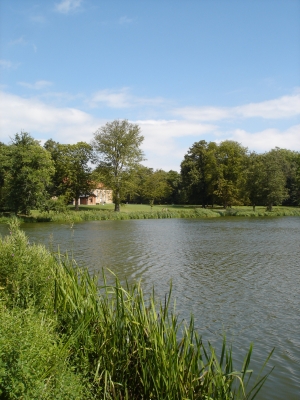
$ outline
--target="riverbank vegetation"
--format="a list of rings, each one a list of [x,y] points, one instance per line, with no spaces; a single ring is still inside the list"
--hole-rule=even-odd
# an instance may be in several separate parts
[[[7,399],[21,398],[26,399],[126,399],[130,400],[151,399],[177,400],[188,399],[253,399],[269,374],[253,378],[249,367],[252,351],[250,347],[243,364],[237,369],[233,364],[232,352],[224,340],[221,352],[218,356],[213,347],[204,344],[195,329],[192,316],[188,323],[181,323],[171,302],[171,291],[161,304],[153,293],[150,297],[145,296],[140,285],[122,286],[115,276],[113,284],[108,284],[104,274],[100,277],[91,277],[87,270],[79,268],[74,260],[60,254],[53,254],[40,245],[30,244],[15,219],[10,222],[10,234],[0,240],[0,397]]]
[[[75,202],[75,209],[79,212],[79,197],[86,199],[90,196],[96,196],[93,192],[101,184],[102,188],[113,189],[114,211],[123,212],[121,204],[149,204],[152,211],[155,205],[187,205],[200,204],[200,207],[213,209],[216,204],[227,210],[241,206],[251,206],[254,213],[259,205],[269,212],[276,206],[300,207],[300,152],[276,148],[262,154],[253,153],[237,142],[226,140],[220,143],[201,141],[195,142],[185,155],[180,167],[180,172],[156,170],[142,165],[143,153],[140,148],[144,138],[140,133],[139,127],[125,120],[108,123],[97,131],[91,144],[80,142],[76,144],[61,144],[50,139],[42,146],[27,133],[16,134],[10,145],[0,144],[0,211],[10,211],[16,214],[30,215],[33,209],[37,209],[41,212],[65,212],[67,204]]]
[[[144,219],[188,218],[207,218],[230,217],[269,217],[292,216],[300,216],[300,208],[279,206],[274,208],[271,212],[267,211],[265,207],[256,207],[255,212],[251,207],[239,206],[225,209],[221,207],[209,208],[202,208],[199,206],[182,206],[178,205],[164,206],[156,205],[151,208],[149,205],[138,205],[128,204],[121,206],[121,212],[115,214],[113,205],[109,204],[103,206],[80,206],[79,211],[75,211],[74,207],[67,208],[63,211],[52,211],[42,212],[37,210],[33,210],[30,215],[18,215],[19,222],[35,223],[40,222],[73,223],[86,221]],[[8,213],[0,213],[0,223],[6,223],[15,218],[14,214]]]

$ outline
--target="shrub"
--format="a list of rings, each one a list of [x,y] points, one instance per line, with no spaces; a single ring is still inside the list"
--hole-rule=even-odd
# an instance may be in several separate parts
[[[0,398],[5,399],[44,400],[61,399],[69,400],[85,398],[83,381],[79,374],[74,374],[68,362],[68,352],[55,331],[55,323],[31,308],[23,310],[17,308],[9,310],[0,304]]]
[[[6,305],[10,307],[16,306],[25,308],[30,305],[34,306],[38,309],[43,309],[50,300],[53,292],[54,283],[53,274],[53,266],[54,258],[43,246],[39,245],[30,244],[24,232],[18,229],[19,223],[17,219],[12,219],[9,225],[11,234],[0,241],[0,277],[1,295],[6,298]]]

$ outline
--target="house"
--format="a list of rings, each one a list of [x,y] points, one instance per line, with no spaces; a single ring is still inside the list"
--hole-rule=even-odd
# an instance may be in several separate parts
[[[91,191],[92,192],[88,195],[81,195],[79,198],[79,205],[88,205],[107,204],[112,204],[113,202],[113,191],[104,187],[103,183],[98,183],[95,189]],[[73,201],[73,205],[75,205],[75,198]]]

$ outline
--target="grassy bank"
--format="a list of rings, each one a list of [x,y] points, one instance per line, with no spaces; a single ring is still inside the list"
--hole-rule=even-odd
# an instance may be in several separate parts
[[[54,211],[46,212],[40,212],[33,210],[31,216],[18,216],[21,222],[55,222],[70,223],[86,221],[109,220],[147,219],[182,218],[205,218],[228,217],[232,216],[239,217],[266,217],[289,216],[300,216],[300,207],[286,207],[280,206],[274,207],[272,212],[266,211],[266,207],[256,207],[256,211],[252,211],[252,207],[243,206],[235,207],[225,210],[220,207],[203,209],[198,206],[181,206],[177,205],[173,206],[154,206],[152,210],[149,205],[133,205],[129,204],[122,207],[121,212],[117,213],[113,211],[113,205],[97,206],[81,206],[79,211],[75,211],[73,207],[69,207],[65,213],[58,213]],[[0,216],[0,223],[9,222],[12,216],[8,213],[2,213]]]
[[[166,400],[199,399],[253,399],[266,377],[248,380],[252,374],[248,369],[252,351],[251,346],[243,364],[237,370],[233,365],[231,352],[224,339],[222,353],[218,356],[210,345],[205,346],[194,328],[193,317],[186,326],[178,320],[169,295],[162,304],[155,297],[145,298],[140,285],[122,287],[116,277],[114,285],[107,285],[104,277],[91,277],[87,271],[78,267],[74,261],[58,254],[52,254],[40,245],[29,244],[25,234],[19,230],[17,221],[13,220],[10,225],[10,235],[0,241],[0,397],[6,399],[137,399],[162,399]]]

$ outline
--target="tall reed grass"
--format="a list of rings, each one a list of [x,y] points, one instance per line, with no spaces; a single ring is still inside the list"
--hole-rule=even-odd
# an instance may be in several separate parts
[[[199,399],[253,399],[267,378],[268,373],[253,380],[249,368],[252,351],[251,345],[239,370],[234,367],[231,350],[224,339],[221,353],[218,357],[211,344],[205,345],[196,331],[192,316],[188,324],[180,323],[171,299],[171,290],[162,303],[156,298],[154,292],[149,297],[145,296],[140,284],[122,286],[114,275],[114,284],[108,284],[105,272],[100,276],[91,276],[88,271],[77,266],[74,260],[60,254],[52,254],[43,247],[29,243],[24,233],[19,230],[17,221],[12,221],[10,228],[11,234],[0,241],[0,293],[1,301],[0,338],[2,334],[10,345],[0,349],[0,398],[4,392],[7,399],[18,398],[51,398],[106,399],[162,399],[166,400]],[[20,340],[20,332],[23,328],[32,333],[26,336],[27,350],[23,355],[19,352],[13,354],[13,344]],[[7,334],[3,325],[7,320],[14,321],[14,317],[21,328]],[[37,336],[34,332],[39,332],[39,345],[34,347]],[[40,351],[42,355],[40,363],[37,355]],[[19,383],[15,388],[11,382]],[[27,379],[30,384],[26,386]]]

